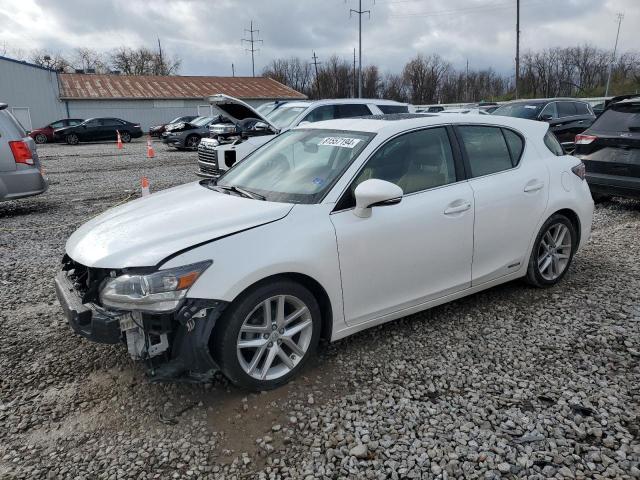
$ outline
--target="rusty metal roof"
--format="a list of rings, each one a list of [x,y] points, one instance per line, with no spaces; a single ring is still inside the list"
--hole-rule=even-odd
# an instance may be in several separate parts
[[[58,75],[60,86],[60,98],[64,100],[78,100],[93,99],[97,100],[118,99],[201,99],[210,95],[221,93],[242,99],[305,99],[306,96],[272,79],[263,77],[219,77],[197,76],[141,76],[62,73]]]

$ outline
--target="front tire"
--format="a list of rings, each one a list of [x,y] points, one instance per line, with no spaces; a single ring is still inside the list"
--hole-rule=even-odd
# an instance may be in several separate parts
[[[122,142],[127,143],[131,142],[131,136],[128,132],[124,131],[126,132],[122,132],[120,136],[122,141]]]
[[[37,144],[43,144],[47,143],[47,136],[41,133],[39,134],[37,134],[34,139]]]
[[[73,133],[66,135],[65,140],[67,144],[72,145],[76,145],[79,143],[79,139],[77,134]]]
[[[569,268],[578,244],[578,236],[575,226],[567,217],[561,214],[554,214],[543,225],[535,241],[529,262],[526,279],[530,284],[541,288],[553,286],[562,280]]]
[[[195,150],[198,148],[201,138],[197,135],[191,135],[186,138],[185,143],[185,147],[188,149]]]
[[[214,329],[210,343],[212,354],[222,371],[232,383],[239,387],[254,391],[270,390],[284,384],[296,375],[314,353],[319,340],[321,323],[321,313],[316,299],[305,287],[289,280],[279,280],[253,287],[233,302]]]

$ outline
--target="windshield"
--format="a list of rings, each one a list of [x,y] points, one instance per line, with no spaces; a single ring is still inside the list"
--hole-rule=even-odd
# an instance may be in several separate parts
[[[304,111],[307,107],[300,106],[296,107],[290,107],[284,106],[275,110],[266,116],[270,123],[280,130],[289,127],[291,123],[298,115]]]
[[[491,113],[494,115],[498,115],[522,118],[527,119],[536,119],[544,106],[544,103],[517,103],[515,104],[509,104],[501,106]]]
[[[203,126],[212,121],[214,117],[200,117],[188,123],[190,123],[196,126]]]
[[[219,179],[217,185],[223,187],[236,187],[260,194],[270,201],[293,203],[317,203],[340,177],[345,170],[373,138],[374,134],[361,132],[309,129],[311,130],[292,130],[280,135],[235,166]]]

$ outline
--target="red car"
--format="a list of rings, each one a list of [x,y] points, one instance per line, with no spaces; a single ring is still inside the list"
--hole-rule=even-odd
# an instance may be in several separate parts
[[[30,137],[34,139],[36,143],[41,144],[54,141],[54,130],[65,127],[78,125],[84,121],[83,119],[61,119],[50,124],[44,127],[32,130],[29,134]]]

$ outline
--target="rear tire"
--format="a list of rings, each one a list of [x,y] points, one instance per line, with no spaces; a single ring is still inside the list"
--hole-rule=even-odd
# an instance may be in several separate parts
[[[73,133],[65,135],[65,139],[66,143],[70,145],[76,145],[79,143],[79,139],[77,135],[78,134]]]
[[[37,144],[43,144],[47,143],[47,136],[41,133],[39,134],[37,134],[34,139]]]
[[[545,222],[537,236],[530,256],[526,279],[531,285],[541,288],[551,287],[561,281],[570,267],[578,242],[578,236],[575,226],[567,217],[561,214],[554,214]]]
[[[236,386],[253,391],[261,391],[275,388],[286,383],[297,374],[315,352],[319,340],[321,325],[321,313],[315,298],[304,286],[286,279],[265,283],[253,287],[236,299],[227,309],[213,331],[210,341],[212,356],[228,379]]]

